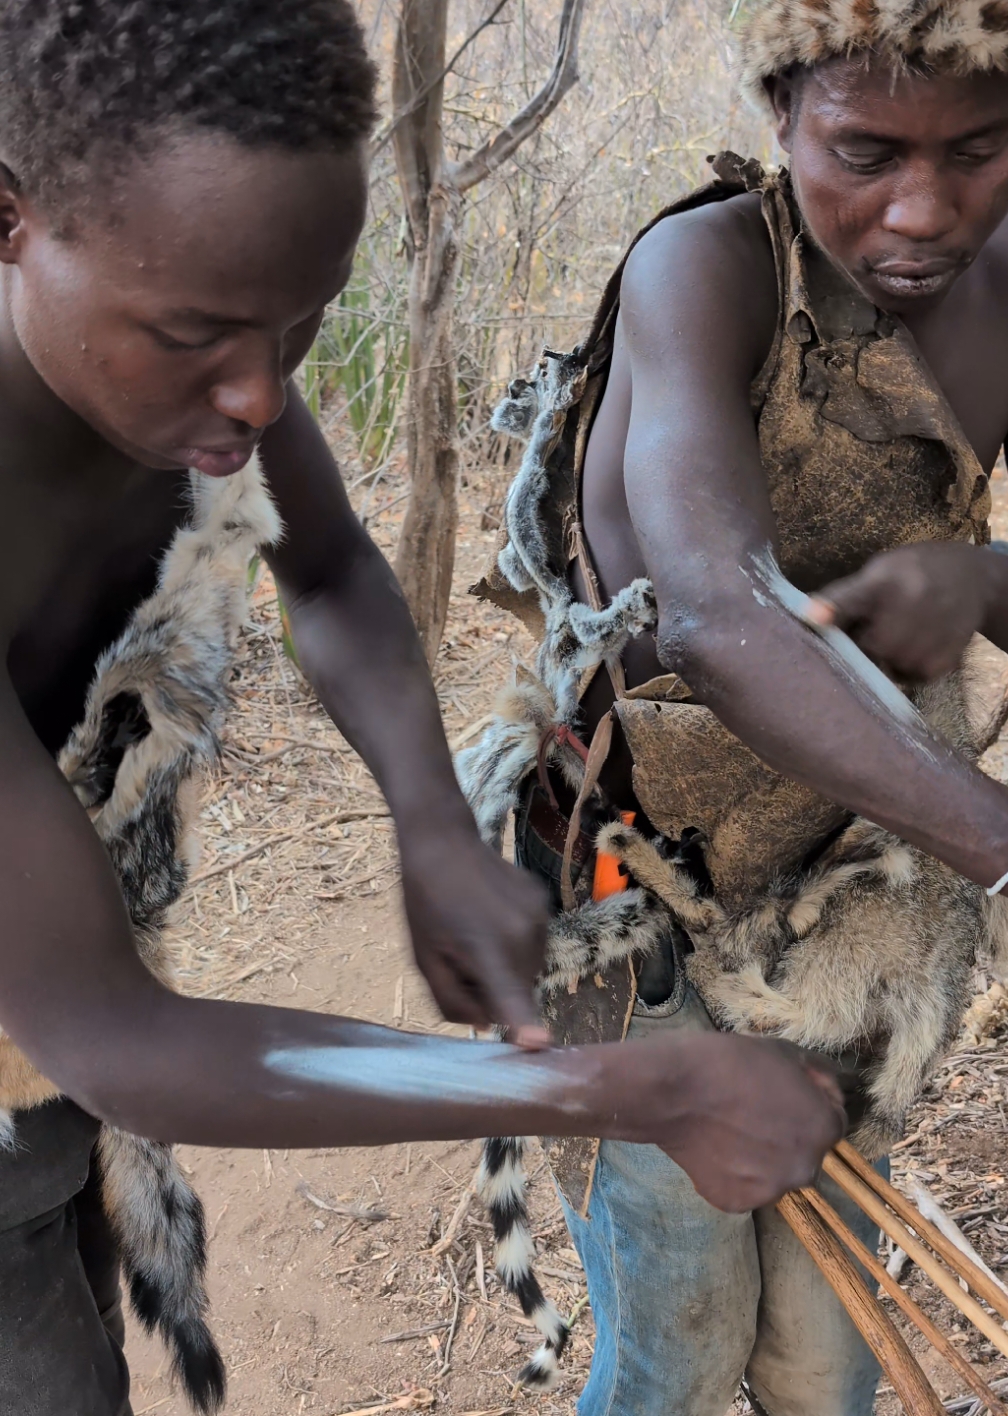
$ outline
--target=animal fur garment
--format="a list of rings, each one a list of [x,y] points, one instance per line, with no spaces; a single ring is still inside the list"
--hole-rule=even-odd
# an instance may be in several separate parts
[[[132,922],[137,948],[146,965],[166,984],[172,976],[166,914],[185,889],[190,867],[189,823],[198,798],[197,768],[216,757],[234,650],[245,610],[248,564],[257,547],[277,541],[281,526],[254,458],[240,474],[217,481],[192,473],[193,516],[190,525],[178,531],[164,559],[156,592],[136,610],[121,637],[99,659],[83,719],[60,753],[59,764],[109,852]],[[206,1322],[207,1301],[203,1283],[207,1247],[202,1204],[182,1175],[169,1145],[133,1136],[106,1125],[101,1130],[98,1153],[105,1209],[119,1247],[134,1309],[145,1328],[159,1330],[172,1352],[174,1369],[194,1406],[203,1413],[218,1409],[224,1399],[224,1366]],[[13,1113],[56,1097],[57,1091],[0,1032],[0,1112],[9,1141],[14,1137]]]
[[[1008,70],[1008,4],[1003,0],[753,0],[743,39],[744,75],[747,86],[756,96],[762,94],[763,81],[796,65],[811,66],[835,56],[873,55],[897,68],[909,66],[959,74],[989,70]]]

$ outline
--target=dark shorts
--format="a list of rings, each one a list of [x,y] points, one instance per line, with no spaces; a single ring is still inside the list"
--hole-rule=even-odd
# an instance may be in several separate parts
[[[0,1154],[0,1416],[130,1416],[128,1371],[123,1353],[124,1327],[120,1297],[118,1256],[101,1204],[94,1153],[99,1125],[71,1102],[61,1099],[16,1115],[16,1150]]]

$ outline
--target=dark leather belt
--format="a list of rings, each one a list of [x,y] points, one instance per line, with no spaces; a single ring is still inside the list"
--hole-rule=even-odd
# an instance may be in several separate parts
[[[541,788],[535,787],[532,793],[528,814],[528,825],[542,843],[559,856],[563,855],[570,821],[552,805]],[[572,860],[577,865],[584,865],[591,857],[595,850],[594,839],[580,831],[574,841]]]

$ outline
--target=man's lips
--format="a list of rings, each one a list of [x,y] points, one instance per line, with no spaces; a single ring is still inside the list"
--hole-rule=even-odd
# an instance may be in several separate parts
[[[180,458],[187,466],[212,477],[225,477],[240,471],[252,455],[255,445],[246,443],[236,447],[225,448],[193,447],[180,449]]]
[[[952,257],[937,257],[919,261],[894,259],[886,260],[873,264],[869,268],[871,277],[877,284],[894,293],[923,295],[937,292],[953,282],[962,268],[962,261]]]

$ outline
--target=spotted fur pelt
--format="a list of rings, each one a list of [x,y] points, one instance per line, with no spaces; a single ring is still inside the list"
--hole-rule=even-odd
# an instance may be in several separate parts
[[[711,898],[700,895],[692,878],[630,827],[614,826],[603,829],[598,843],[625,864],[635,879],[659,896],[686,927],[696,949],[687,962],[690,977],[715,1022],[739,1032],[766,1033],[836,1055],[853,1051],[870,1058],[867,1077],[868,1109],[851,1140],[870,1160],[880,1157],[903,1133],[907,1110],[916,1101],[938,1060],[957,1035],[969,998],[972,969],[987,940],[987,911],[983,890],[869,822],[858,819],[836,840],[810,872],[781,880],[761,908],[733,916]]]
[[[248,564],[258,547],[277,541],[281,526],[255,457],[239,475],[217,481],[191,473],[193,512],[190,524],[178,531],[164,559],[155,593],[135,611],[122,635],[98,660],[83,719],[60,753],[59,764],[109,852],[129,911],[138,950],[148,967],[166,984],[173,979],[167,913],[185,889],[191,862],[189,826],[198,795],[197,769],[215,758],[238,632],[245,612]],[[226,1391],[224,1366],[206,1322],[207,1302],[203,1282],[206,1254],[203,1206],[179,1170],[171,1146],[127,1134],[107,1125],[102,1128],[98,1153],[106,1211],[118,1243],[135,1313],[146,1328],[159,1330],[172,1351],[174,1368],[195,1408],[205,1412],[218,1409]],[[14,1113],[56,1097],[56,1088],[0,1033],[0,1106],[8,1142],[14,1140]]]
[[[909,64],[962,74],[978,71],[1008,70],[1008,4],[986,0],[752,0],[744,31],[743,46],[745,79],[752,94],[761,95],[763,80],[797,64],[810,66],[832,57],[853,54],[873,54],[898,68]]]

